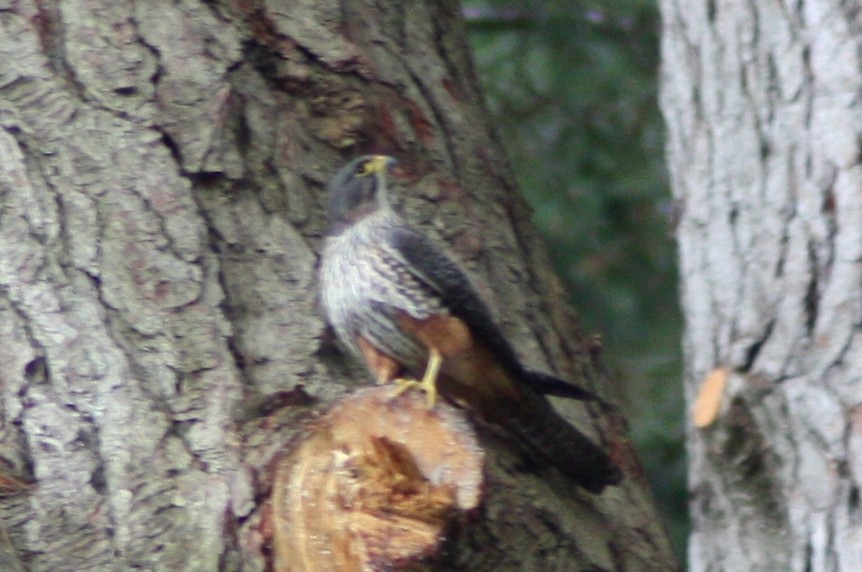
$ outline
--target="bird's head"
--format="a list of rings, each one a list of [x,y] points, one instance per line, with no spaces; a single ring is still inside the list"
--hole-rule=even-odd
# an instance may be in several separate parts
[[[365,155],[352,160],[339,170],[330,183],[329,190],[328,216],[331,229],[337,229],[353,223],[382,208],[389,208],[386,185],[387,170],[397,162],[394,158],[383,155]]]

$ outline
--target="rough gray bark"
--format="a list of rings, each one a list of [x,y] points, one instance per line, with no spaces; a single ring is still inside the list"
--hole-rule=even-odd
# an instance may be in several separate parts
[[[316,305],[316,259],[325,225],[322,213],[324,183],[339,163],[361,151],[384,151],[399,156],[407,174],[401,194],[413,221],[438,231],[474,274],[496,307],[508,309],[501,322],[532,366],[591,376],[576,332],[500,150],[487,125],[454,2],[241,2],[67,0],[0,4],[0,454],[9,472],[35,481],[31,492],[2,500],[1,569],[34,571],[125,570],[263,570],[266,565],[264,510],[268,465],[309,407],[289,391],[300,385],[321,406],[367,381],[366,373],[334,350]],[[619,426],[576,403],[565,409],[585,431],[602,425],[630,475],[624,485],[597,497],[572,491],[571,484],[525,470],[502,449],[494,456],[483,514],[453,536],[449,562],[440,569],[657,570],[674,566],[645,485]],[[281,396],[290,413],[276,423],[255,405]]]
[[[859,502],[862,468],[862,171],[860,164],[862,69],[862,23],[859,3],[819,0],[802,2],[662,1],[664,25],[662,107],[669,129],[668,154],[675,195],[682,209],[678,230],[685,321],[686,390],[690,401],[711,369],[722,366],[731,371],[723,408],[713,426],[688,431],[694,529],[688,555],[692,571],[858,571],[862,565],[862,509]]]

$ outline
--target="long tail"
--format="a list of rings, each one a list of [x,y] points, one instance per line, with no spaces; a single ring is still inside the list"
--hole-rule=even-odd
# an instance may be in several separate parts
[[[511,434],[529,456],[545,464],[554,466],[580,486],[593,493],[600,493],[606,486],[620,483],[623,474],[608,454],[599,446],[560,417],[542,394],[547,394],[605,403],[590,392],[548,375],[505,366],[486,348],[479,346],[470,351],[451,357],[443,363],[443,375],[438,381],[442,393],[470,406],[486,420],[501,427]]]
[[[520,376],[520,380],[536,392],[540,394],[585,401],[594,401],[600,403],[603,407],[608,405],[598,395],[586,389],[548,374],[536,371],[524,370]]]
[[[505,428],[526,447],[529,454],[554,466],[580,486],[593,493],[598,494],[607,486],[618,484],[622,479],[621,471],[603,448],[596,444],[558,415],[547,401],[541,396],[525,392],[525,400],[511,411],[505,424]]]

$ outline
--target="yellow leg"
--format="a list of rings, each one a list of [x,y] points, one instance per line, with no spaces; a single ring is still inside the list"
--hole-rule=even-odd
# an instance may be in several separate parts
[[[429,357],[427,366],[424,374],[422,380],[400,378],[394,380],[398,387],[392,398],[396,397],[408,389],[415,387],[425,392],[428,408],[432,409],[436,402],[437,396],[436,381],[442,362],[442,355],[436,349],[432,348],[429,352]]]

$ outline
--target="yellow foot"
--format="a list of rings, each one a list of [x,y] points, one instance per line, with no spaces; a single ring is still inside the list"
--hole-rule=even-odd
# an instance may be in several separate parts
[[[442,357],[437,350],[431,349],[430,351],[428,364],[422,380],[403,378],[394,379],[394,383],[398,386],[392,398],[394,398],[411,388],[416,388],[425,392],[427,405],[429,409],[433,408],[436,402],[437,396],[436,381],[442,361]]]

